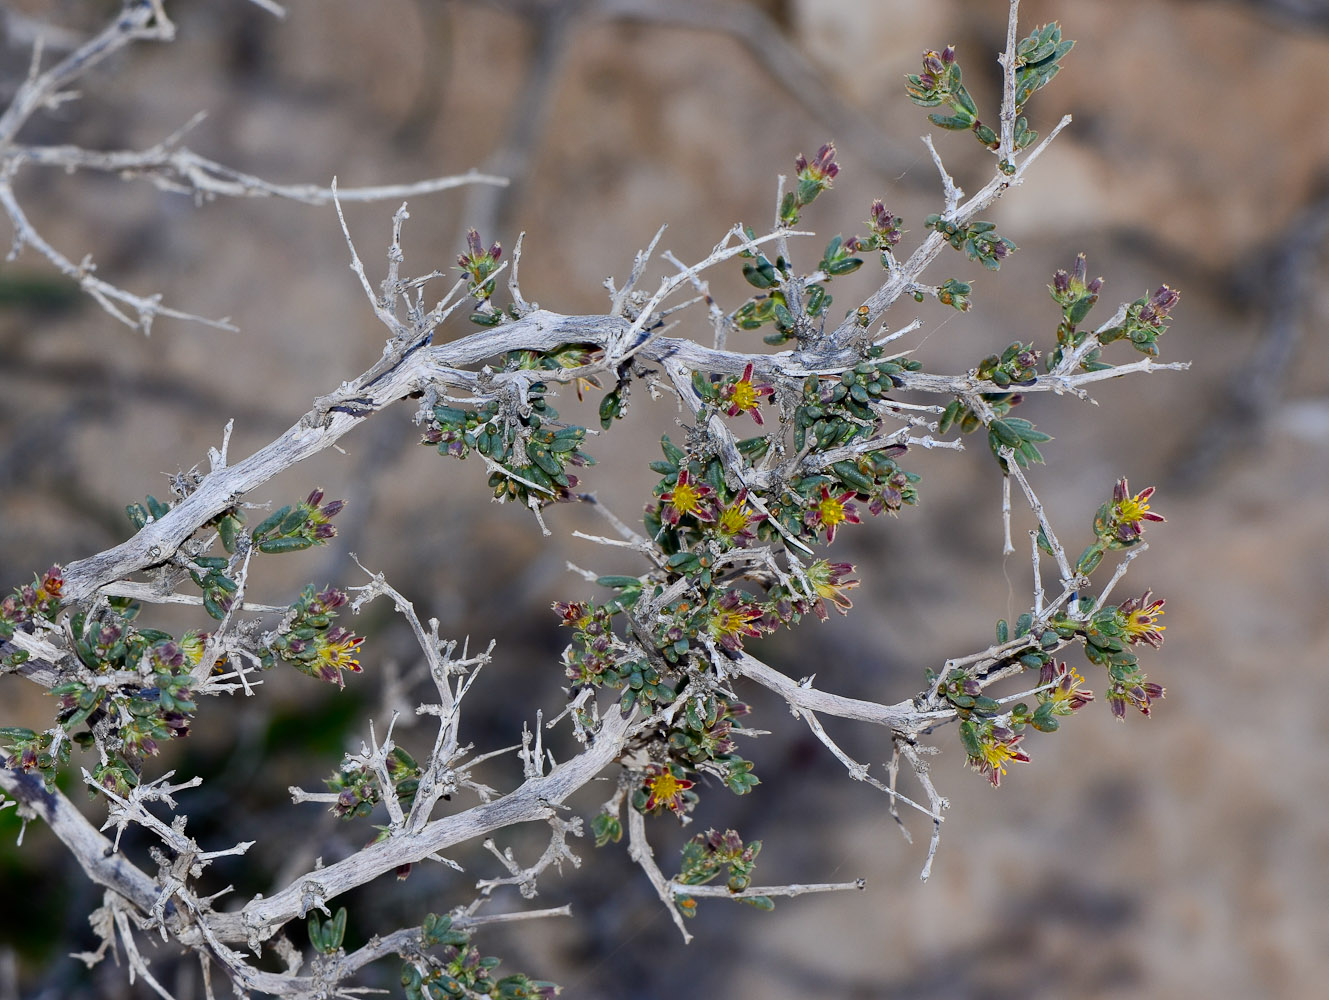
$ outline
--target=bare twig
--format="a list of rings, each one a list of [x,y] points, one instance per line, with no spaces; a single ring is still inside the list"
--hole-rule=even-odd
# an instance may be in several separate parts
[[[416,197],[472,185],[506,188],[508,178],[475,170],[458,175],[434,178],[411,183],[343,188],[310,184],[279,184],[216,162],[185,147],[173,147],[165,143],[140,151],[93,151],[74,146],[15,146],[0,158],[14,169],[27,164],[52,167],[68,171],[85,170],[112,173],[126,179],[142,177],[161,190],[204,197],[255,198],[273,197],[317,206],[330,204],[336,197],[344,203],[368,203]]]
[[[647,839],[643,814],[634,809],[628,809],[629,849],[630,856],[644,871],[670,915],[683,938],[685,944],[693,939],[676,904],[679,893],[675,884],[666,879],[654,859],[654,853]]]
[[[673,881],[669,883],[676,897],[726,898],[737,900],[758,897],[790,897],[814,893],[853,891],[863,891],[866,887],[866,880],[861,878],[850,882],[795,884],[775,886],[753,886],[737,892],[732,891],[725,886],[711,885],[690,885]]]
[[[1001,160],[1013,163],[1015,154],[1014,141],[1014,127],[1018,110],[1016,103],[1016,54],[1018,35],[1018,20],[1019,0],[1009,0],[1009,7],[1005,50],[999,59],[1003,69],[1003,82],[1000,115],[1000,134],[998,155]]]

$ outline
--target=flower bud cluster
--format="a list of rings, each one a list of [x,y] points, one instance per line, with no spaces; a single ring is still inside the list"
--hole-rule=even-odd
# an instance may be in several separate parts
[[[543,381],[530,384],[525,407],[508,406],[496,398],[475,409],[436,404],[427,423],[420,443],[435,447],[441,455],[464,458],[474,450],[490,461],[492,470],[488,482],[496,499],[540,506],[553,502],[572,502],[580,498],[572,492],[578,484],[578,477],[568,472],[568,468],[593,465],[595,459],[580,450],[587,434],[586,427],[558,424],[558,412],[546,401],[547,386]],[[511,370],[526,366],[524,358],[510,358]]]
[[[743,892],[750,887],[757,857],[763,847],[760,839],[745,843],[736,830],[728,829],[721,833],[713,828],[702,834],[698,834],[685,844],[682,851],[681,870],[675,881],[685,885],[700,885],[708,883],[727,871],[726,887],[733,893]],[[695,916],[697,902],[692,897],[685,896],[677,898],[677,904],[685,917]],[[764,910],[774,909],[774,902],[767,896],[744,897],[743,901]]]
[[[813,160],[809,161],[801,154],[795,159],[797,183],[793,191],[786,192],[781,202],[779,213],[781,225],[792,226],[797,224],[800,211],[812,203],[819,194],[833,186],[833,181],[841,168],[835,160],[836,152],[834,144],[829,142],[822,145]]]
[[[926,216],[924,227],[938,231],[954,249],[963,251],[969,260],[978,262],[990,270],[998,270],[1002,262],[1018,249],[1012,240],[998,234],[995,223],[978,220],[961,226],[937,213]]]
[[[1124,338],[1139,352],[1149,356],[1159,355],[1158,339],[1168,328],[1166,321],[1179,300],[1181,294],[1167,285],[1163,285],[1150,295],[1137,299],[1128,307],[1125,321],[1119,326],[1099,334],[1100,341],[1104,344]]]
[[[1056,330],[1056,348],[1049,356],[1046,363],[1048,372],[1053,370],[1060,362],[1064,354],[1080,346],[1087,334],[1077,329],[1098,300],[1104,280],[1100,277],[1089,280],[1087,276],[1087,261],[1085,253],[1079,253],[1070,272],[1060,269],[1055,272],[1049,290],[1053,300],[1062,308],[1062,319]],[[1082,370],[1096,370],[1108,367],[1098,361],[1101,352],[1096,349],[1081,360]]]
[[[946,106],[949,114],[933,113],[928,116],[933,124],[949,130],[970,130],[985,147],[996,149],[998,138],[996,132],[980,120],[975,102],[962,82],[962,71],[956,59],[955,46],[947,46],[940,52],[931,49],[922,54],[922,73],[907,75],[906,93],[914,103],[924,107]]]
[[[451,1000],[455,998],[487,997],[496,1000],[550,1000],[559,990],[553,983],[531,979],[521,972],[499,978],[495,971],[502,961],[496,957],[486,957],[470,943],[470,934],[452,927],[451,916],[430,913],[421,928],[421,943],[424,949],[442,948],[438,955],[423,951],[413,955],[403,965],[400,979],[406,1000]]]
[[[54,620],[59,611],[64,583],[63,570],[59,565],[53,565],[40,578],[34,577],[33,583],[20,586],[0,601],[0,639],[7,639],[13,636],[16,630],[23,629],[36,619]],[[16,665],[26,660],[26,652],[17,650],[6,659],[4,665]]]
[[[325,780],[326,786],[338,795],[331,811],[340,818],[348,820],[369,815],[384,796],[377,772],[365,763],[349,767],[344,767]],[[404,810],[411,809],[423,770],[416,760],[405,750],[398,746],[387,754],[386,770],[398,800]]]
[[[325,544],[336,535],[336,528],[329,522],[345,508],[346,500],[336,500],[323,504],[324,494],[321,489],[314,489],[303,503],[280,508],[258,525],[251,534],[254,545],[261,553],[281,553],[298,551]]]
[[[467,251],[457,257],[458,268],[469,277],[468,292],[484,304],[494,292],[495,282],[489,277],[497,268],[502,253],[500,244],[496,242],[486,249],[476,229],[469,229],[466,239]]]
[[[347,594],[332,587],[317,592],[312,585],[307,585],[291,608],[289,624],[268,640],[262,658],[264,667],[269,667],[279,658],[318,680],[344,686],[343,671],[358,673],[361,667],[357,658],[364,639],[347,629],[333,624],[338,609],[347,603]]]

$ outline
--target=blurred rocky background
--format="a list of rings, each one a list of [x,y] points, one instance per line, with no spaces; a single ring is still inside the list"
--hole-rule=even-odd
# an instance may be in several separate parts
[[[1103,313],[1167,281],[1184,293],[1163,359],[1194,361],[1191,371],[1103,383],[1092,406],[1067,397],[1031,400],[1027,415],[1057,435],[1031,477],[1069,546],[1088,538],[1090,517],[1118,476],[1158,487],[1151,551],[1133,566],[1121,596],[1149,587],[1167,599],[1167,644],[1144,664],[1169,693],[1152,718],[1115,722],[1100,698],[1053,736],[1030,736],[1031,764],[1014,768],[997,792],[963,764],[953,729],[942,731],[933,775],[951,803],[932,880],[919,882],[928,829],[906,814],[915,843],[902,840],[880,794],[855,782],[774,700],[750,691],[764,736],[752,749],[764,785],[742,800],[712,788],[688,831],[651,825],[665,868],[693,829],[733,826],[765,841],[758,881],[868,879],[865,893],[782,900],[773,914],[704,900],[686,948],[623,848],[575,844],[586,864],[542,881],[540,905],[573,904],[576,917],[479,937],[481,947],[579,997],[905,998],[1300,997],[1319,995],[1329,971],[1329,669],[1329,351],[1323,250],[1329,223],[1329,13],[1322,0],[1025,0],[1024,26],[1055,18],[1078,43],[1057,80],[1031,102],[1031,124],[1044,133],[1067,111],[1076,121],[991,215],[1021,248],[996,276],[949,255],[934,268],[975,282],[971,314],[903,303],[893,321],[924,321],[906,341],[933,370],[963,370],[1017,338],[1050,344],[1058,315],[1044,286],[1082,250],[1105,281]],[[22,138],[102,149],[151,146],[205,109],[189,146],[273,182],[396,183],[483,167],[514,178],[506,192],[477,188],[412,199],[404,246],[412,273],[450,267],[469,224],[508,247],[525,230],[524,294],[563,313],[606,309],[605,276],[621,278],[662,221],[665,247],[696,260],[737,220],[761,227],[772,217],[776,175],[832,138],[844,172],[803,221],[821,237],[795,248],[809,270],[830,234],[860,231],[874,196],[907,221],[909,247],[940,202],[936,172],[919,138],[931,127],[902,90],[923,49],[955,43],[978,102],[993,109],[1007,4],[991,0],[492,0],[290,0],[284,23],[241,0],[180,0],[175,43],[131,48],[82,82],[82,99],[36,119]],[[233,417],[232,456],[248,454],[377,357],[384,337],[353,277],[333,210],[271,200],[203,202],[112,177],[24,169],[16,189],[37,229],[73,260],[90,253],[101,277],[191,312],[233,318],[239,333],[159,319],[148,339],[117,324],[29,252],[0,268],[0,569],[4,588],[129,536],[124,504],[167,489],[166,475],[202,462]],[[583,508],[554,509],[546,539],[523,509],[488,505],[483,472],[421,448],[405,404],[280,479],[258,500],[293,501],[315,485],[351,503],[338,520],[344,544],[280,560],[253,596],[285,604],[303,581],[358,584],[352,550],[458,638],[499,639],[495,661],[469,701],[469,735],[481,750],[513,743],[538,704],[558,705],[560,634],[548,603],[589,594],[565,563],[637,573],[630,559],[569,537],[604,525]],[[759,643],[758,655],[832,690],[891,702],[919,690],[925,668],[988,644],[995,619],[1019,614],[1030,600],[1026,547],[1002,561],[999,476],[981,443],[965,452],[912,453],[905,464],[923,476],[921,507],[844,532],[834,554],[859,562],[863,583],[850,616]],[[314,788],[377,719],[414,702],[397,683],[415,664],[408,630],[377,606],[361,618],[366,668],[341,695],[302,676],[272,676],[261,697],[204,705],[194,734],[160,765],[215,776],[180,802],[206,847],[260,838],[246,861],[215,872],[242,899],[309,865],[353,852],[370,834],[287,798],[288,784]],[[108,962],[90,974],[67,955],[92,943],[85,918],[100,896],[39,825],[16,850],[17,821],[0,812],[0,998],[149,996]],[[466,876],[436,866],[351,896],[349,944],[462,902],[496,863],[478,848],[459,854]],[[655,477],[644,467],[678,413],[639,392],[623,428],[596,442],[586,485],[622,516],[635,519]],[[115,13],[105,0],[11,0],[0,8],[0,87],[6,100],[27,69],[34,30],[48,24],[48,60]],[[347,209],[361,255],[380,275],[394,203]],[[991,160],[968,136],[941,133],[937,144],[960,185],[976,191]],[[0,680],[5,724],[49,724],[50,701],[14,678]],[[877,766],[887,753],[875,730],[826,722],[848,752]],[[180,998],[202,995],[196,969],[159,952],[153,966]],[[745,295],[737,266],[708,275],[720,303],[733,309]],[[833,288],[840,309],[870,287],[867,268]],[[533,858],[543,834],[520,830],[500,841]],[[432,736],[406,714],[397,735],[424,748]],[[559,408],[592,423],[597,395]],[[519,780],[511,759],[487,772],[503,788]],[[686,329],[710,337],[701,312]]]

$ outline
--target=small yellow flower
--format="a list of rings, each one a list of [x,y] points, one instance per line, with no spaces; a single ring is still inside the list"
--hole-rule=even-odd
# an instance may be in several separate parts
[[[712,522],[716,519],[713,511],[715,490],[707,484],[694,484],[691,480],[689,470],[684,468],[679,471],[677,481],[673,489],[661,494],[663,505],[661,512],[662,519],[671,525],[677,525],[682,516],[691,516],[699,521]]]
[[[674,490],[671,501],[674,507],[682,513],[691,514],[701,508],[701,495],[697,489],[689,483],[683,482]]]
[[[201,660],[206,645],[207,635],[191,629],[182,637],[179,644],[190,667],[197,666]]]
[[[1134,522],[1142,519],[1150,507],[1147,501],[1145,491],[1119,501],[1118,508],[1118,515],[1121,520]]]
[[[716,523],[716,532],[729,544],[742,547],[755,538],[754,526],[764,520],[767,515],[750,510],[747,504],[747,492],[745,488],[737,494],[732,503],[722,509]]]
[[[998,787],[1008,765],[1012,762],[1029,762],[1030,756],[1019,745],[1025,737],[1001,725],[988,723],[975,733],[976,746],[971,746],[967,763],[986,776],[994,787]]]
[[[357,657],[359,648],[364,639],[341,627],[335,626],[315,640],[317,650],[312,666],[312,673],[318,678],[344,686],[341,671],[361,672],[361,668]]]
[[[644,807],[647,812],[663,807],[681,815],[686,807],[685,793],[694,786],[695,781],[676,775],[674,767],[655,764],[647,766],[647,774],[644,784],[647,797]]]
[[[1006,766],[1012,759],[1016,759],[1016,751],[1009,744],[1002,742],[984,742],[981,748],[980,755],[984,768],[997,771],[1002,775],[1006,775]]]
[[[725,593],[710,616],[707,625],[709,633],[724,647],[735,652],[742,650],[742,636],[759,637],[769,630],[760,623],[764,613],[758,606],[744,602],[737,592],[732,590]]]
[[[1128,545],[1137,541],[1143,533],[1143,521],[1162,522],[1166,520],[1162,515],[1151,511],[1149,501],[1156,489],[1152,486],[1134,494],[1130,493],[1127,480],[1123,477],[1115,484],[1111,509],[1111,522],[1107,530],[1120,543]]]
[[[830,600],[842,615],[854,606],[845,592],[858,586],[860,581],[847,578],[854,570],[853,565],[847,562],[838,562],[832,563],[827,560],[817,560],[806,569],[806,576],[819,600],[814,608],[815,613],[824,620],[829,617],[821,600]]]
[[[827,486],[823,485],[821,489],[821,497],[806,514],[805,521],[816,530],[825,530],[827,543],[833,542],[837,528],[842,523],[861,523],[856,509],[849,501],[855,495],[852,490],[836,496],[832,496]]]
[[[748,362],[741,377],[724,389],[723,396],[729,403],[726,413],[730,416],[736,416],[741,413],[748,412],[759,426],[764,423],[759,407],[763,397],[774,394],[774,386],[753,381],[754,365]]]
[[[1068,715],[1074,712],[1093,699],[1093,692],[1083,689],[1086,680],[1072,667],[1062,663],[1053,670],[1048,671],[1055,682],[1040,700],[1044,700],[1053,703],[1053,712],[1058,715]]]
[[[1119,606],[1118,611],[1121,626],[1131,644],[1145,642],[1156,648],[1162,645],[1163,639],[1162,633],[1167,628],[1156,621],[1163,615],[1164,598],[1150,601],[1152,591],[1146,591],[1141,597],[1130,599]]]

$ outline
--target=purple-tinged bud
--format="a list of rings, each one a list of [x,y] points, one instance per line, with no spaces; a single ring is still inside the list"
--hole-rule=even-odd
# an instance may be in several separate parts
[[[1053,287],[1056,294],[1063,296],[1068,295],[1070,290],[1070,275],[1064,270],[1060,269],[1055,272],[1053,280]]]
[[[1090,281],[1086,287],[1090,295],[1097,297],[1103,285],[1103,279],[1101,276]]]
[[[1084,284],[1087,274],[1087,259],[1084,253],[1077,254],[1077,257],[1074,266],[1074,278],[1077,283]]]
[[[942,51],[940,55],[943,63],[948,66],[953,65],[956,58],[956,50],[954,45],[947,45]]]
[[[344,605],[348,599],[345,593],[333,587],[329,587],[316,596],[316,600],[323,605],[324,609],[332,609]]]
[[[931,75],[938,76],[945,71],[945,67],[942,58],[936,51],[926,51],[923,56],[922,63],[925,70]]]
[[[308,507],[317,507],[321,502],[325,492],[320,488],[315,488],[308,496],[305,502]]]
[[[343,499],[331,501],[321,508],[321,514],[328,519],[334,517],[343,510],[347,502]]]
[[[811,170],[814,175],[829,179],[833,179],[839,173],[839,166],[835,161],[836,150],[833,143],[827,142],[821,146],[814,161],[810,164]]]
[[[493,261],[497,262],[501,256],[502,251],[501,246],[497,241],[490,247],[488,252]]]
[[[1162,285],[1150,298],[1148,304],[1161,319],[1165,318],[1178,301],[1180,293],[1166,285]]]
[[[799,153],[795,158],[796,173],[801,174],[808,168],[808,162],[803,154]]]

